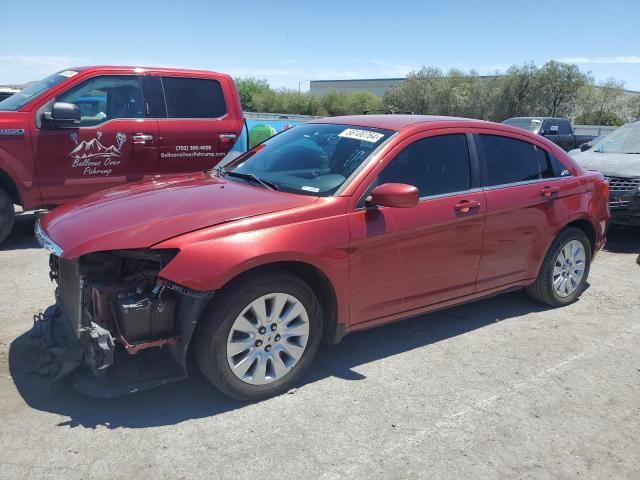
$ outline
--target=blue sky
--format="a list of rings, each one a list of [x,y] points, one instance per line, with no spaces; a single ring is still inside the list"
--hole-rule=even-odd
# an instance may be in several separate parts
[[[593,73],[598,81],[612,77],[626,82],[626,88],[640,91],[640,1],[489,1],[368,1],[298,0],[225,2],[209,1],[104,1],[20,1],[0,0],[0,84],[24,82],[40,78],[60,68],[89,64],[118,64],[193,67],[266,78],[273,86],[308,89],[310,79],[399,77],[426,64],[446,70],[455,67],[487,74],[511,65],[533,60],[538,66],[551,59],[570,61]]]

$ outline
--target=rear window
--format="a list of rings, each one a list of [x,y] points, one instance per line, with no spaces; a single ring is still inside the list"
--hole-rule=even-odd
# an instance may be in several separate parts
[[[511,118],[502,122],[508,125],[520,128],[536,133],[539,131],[542,124],[542,120],[534,118],[527,118],[524,117],[520,118]]]
[[[167,116],[170,118],[218,118],[226,114],[226,106],[222,87],[218,81],[210,79],[166,77],[162,77],[163,86],[167,109]]]

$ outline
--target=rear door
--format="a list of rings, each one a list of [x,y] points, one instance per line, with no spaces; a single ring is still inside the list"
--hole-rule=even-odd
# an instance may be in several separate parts
[[[408,311],[473,293],[481,252],[481,243],[485,212],[484,194],[479,187],[478,175],[470,154],[466,134],[453,132],[446,135],[421,134],[404,141],[389,154],[392,158],[370,183],[369,189],[384,183],[403,183],[416,186],[420,191],[421,199],[415,208],[384,208],[366,209],[362,203],[349,216],[349,225],[352,239],[350,268],[351,276],[351,322],[358,323]]]
[[[487,204],[487,214],[483,239],[483,251],[478,274],[477,291],[488,290],[535,277],[541,260],[559,227],[565,224],[569,215],[562,188],[563,180],[551,154],[544,149],[521,138],[513,138],[497,132],[473,135],[479,158]]]
[[[160,145],[160,166],[163,173],[199,171],[212,168],[222,160],[237,140],[243,124],[242,116],[234,94],[234,90],[226,77],[216,78],[173,76],[161,76],[161,83],[166,109],[166,118],[159,119]]]
[[[76,104],[81,112],[80,128],[70,129],[47,128],[42,125],[34,131],[32,138],[39,185],[45,203],[58,204],[67,200],[124,183],[143,179],[147,175],[153,175],[159,171],[157,146],[158,122],[149,113],[140,78],[136,75],[97,75],[75,85],[39,110],[45,111],[51,108],[54,101]]]

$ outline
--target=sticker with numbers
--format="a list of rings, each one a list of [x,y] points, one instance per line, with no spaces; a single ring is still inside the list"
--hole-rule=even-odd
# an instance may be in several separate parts
[[[340,133],[338,136],[343,138],[347,138],[369,142],[374,143],[378,142],[385,135],[380,133],[361,129],[348,128]]]

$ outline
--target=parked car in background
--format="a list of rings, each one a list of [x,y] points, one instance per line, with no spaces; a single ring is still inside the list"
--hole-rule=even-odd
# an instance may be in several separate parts
[[[568,154],[573,156],[574,155],[578,153],[586,151],[590,149],[595,145],[604,139],[608,135],[603,135],[597,137],[590,141],[584,143],[580,145],[580,147],[568,151]]]
[[[21,90],[17,89],[8,87],[0,87],[0,102],[7,98],[8,98],[16,93],[17,93]]]
[[[576,135],[569,120],[561,118],[545,117],[515,117],[504,120],[502,123],[524,129],[542,136],[555,143],[566,151],[572,150],[596,137],[593,135]]]
[[[640,120],[621,127],[610,134],[591,149],[572,156],[583,168],[601,171],[609,183],[610,197],[610,205],[613,224],[640,226]]]
[[[74,365],[87,370],[76,385],[87,394],[107,396],[131,392],[185,377],[192,363],[223,393],[245,400],[258,400],[287,390],[306,372],[322,341],[337,343],[345,334],[517,288],[526,288],[533,298],[555,307],[570,304],[584,291],[593,255],[603,246],[609,219],[607,184],[600,173],[586,171],[556,145],[542,137],[506,125],[447,117],[379,115],[319,119],[287,130],[272,137],[218,170],[122,186],[67,203],[43,217],[36,227],[37,238],[50,253],[51,276],[58,281],[57,306],[49,308],[35,326],[47,338],[58,339],[45,343],[52,353],[65,359],[66,372]]]
[[[14,222],[14,204],[30,209],[54,206],[90,193],[157,175],[199,171],[214,167],[234,145],[243,127],[243,114],[234,82],[230,76],[216,72],[177,69],[120,67],[83,67],[60,71],[0,102],[0,243],[8,236]]]

